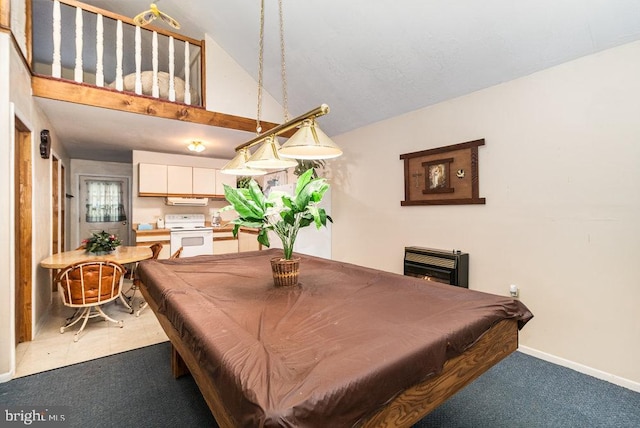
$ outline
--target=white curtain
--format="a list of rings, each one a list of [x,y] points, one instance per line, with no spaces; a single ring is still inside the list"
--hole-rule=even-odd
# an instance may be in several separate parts
[[[90,223],[103,222],[117,222],[126,220],[123,199],[122,183],[115,181],[95,181],[87,180],[86,222]]]

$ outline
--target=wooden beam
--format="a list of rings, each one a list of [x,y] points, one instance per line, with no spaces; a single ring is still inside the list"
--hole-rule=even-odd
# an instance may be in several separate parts
[[[157,117],[250,132],[255,132],[256,123],[255,119],[209,111],[201,107],[188,105],[136,94],[128,92],[121,92],[114,89],[96,87],[92,85],[37,75],[33,75],[32,80],[32,87],[34,96],[121,111]],[[279,124],[261,122],[264,129],[271,129]],[[286,136],[292,135],[295,129]]]
[[[0,28],[6,29],[10,29],[10,0],[0,0]]]

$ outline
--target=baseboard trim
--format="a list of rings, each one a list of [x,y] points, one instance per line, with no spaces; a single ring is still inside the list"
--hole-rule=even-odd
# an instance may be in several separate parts
[[[520,345],[518,351],[531,356],[565,367],[572,369],[576,371],[611,383],[640,393],[640,383],[596,369],[568,360],[525,346]]]
[[[14,372],[12,370],[11,372],[7,372],[3,373],[0,374],[0,383],[8,382],[9,381],[13,379]]]

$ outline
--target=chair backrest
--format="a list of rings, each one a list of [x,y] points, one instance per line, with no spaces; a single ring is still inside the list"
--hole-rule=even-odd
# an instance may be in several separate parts
[[[169,257],[171,258],[169,259],[175,259],[179,258],[183,250],[183,247],[181,247]]]
[[[161,251],[162,251],[163,245],[162,243],[155,243],[151,245],[150,248],[152,251],[153,255],[152,255],[151,259],[158,259],[159,256]]]
[[[90,262],[78,263],[68,266],[60,271],[56,277],[59,292],[64,304],[68,306],[91,306],[105,303],[119,297],[123,283],[124,269],[122,265],[112,261],[98,261]]]

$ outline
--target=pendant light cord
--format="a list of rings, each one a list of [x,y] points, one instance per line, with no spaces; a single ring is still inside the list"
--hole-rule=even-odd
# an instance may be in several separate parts
[[[258,78],[257,110],[256,127],[256,133],[259,135],[262,131],[260,120],[261,120],[262,104],[263,80],[263,63],[264,41],[264,0],[261,0],[260,21],[259,39]]]
[[[280,39],[281,61],[281,68],[282,90],[282,97],[284,117],[284,122],[288,122],[289,120],[288,100],[286,70],[285,51],[284,28],[283,5],[283,0],[279,0],[279,8],[280,30]]]

